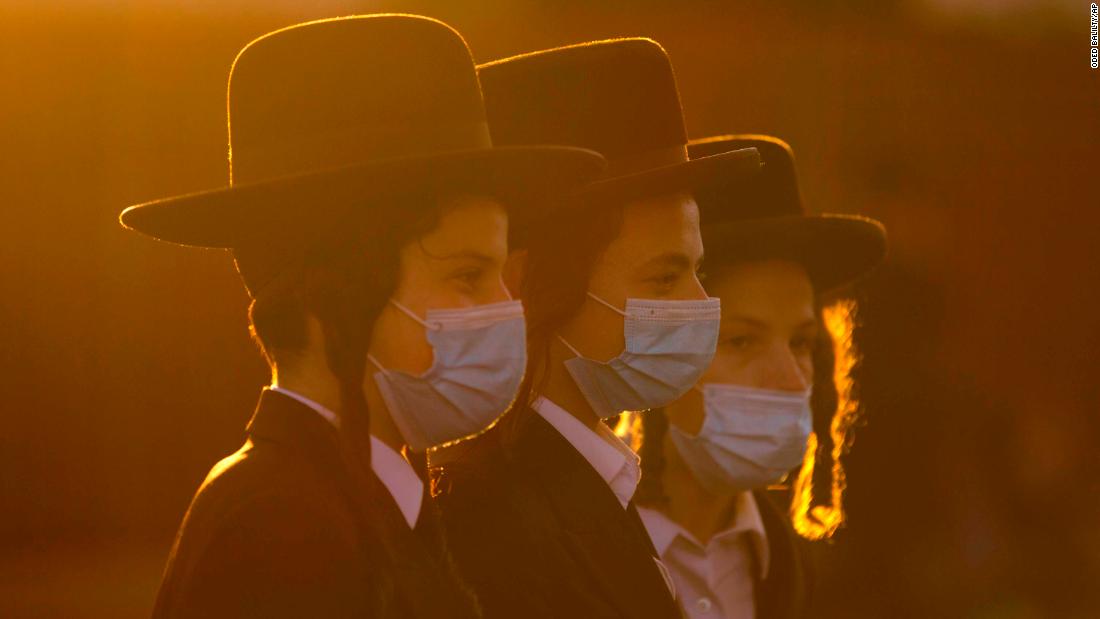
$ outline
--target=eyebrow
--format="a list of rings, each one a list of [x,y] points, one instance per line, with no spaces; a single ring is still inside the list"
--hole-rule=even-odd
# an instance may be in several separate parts
[[[691,261],[685,254],[678,252],[668,252],[652,258],[643,263],[638,269],[641,270],[657,267],[671,267],[683,269],[687,269],[692,266]],[[702,263],[702,258],[700,258],[696,266]]]
[[[429,254],[429,257],[438,260],[446,260],[471,259],[479,262],[491,264],[497,262],[496,258],[487,254],[471,249],[467,249],[444,255],[435,255]]]
[[[743,315],[729,314],[723,311],[721,319],[722,322],[742,322],[757,327],[767,327],[768,325],[763,321]]]

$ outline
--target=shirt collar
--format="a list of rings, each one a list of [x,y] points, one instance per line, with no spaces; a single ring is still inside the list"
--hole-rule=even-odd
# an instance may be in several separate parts
[[[640,461],[637,455],[603,423],[598,423],[595,432],[563,408],[541,395],[532,405],[533,409],[557,431],[568,442],[577,450],[608,485],[624,508],[630,503],[637,487],[640,476]]]
[[[664,557],[672,543],[678,535],[691,536],[685,530],[661,512],[649,507],[639,506],[637,510],[650,537],[658,556]]]
[[[373,471],[390,493],[410,528],[414,527],[422,507],[424,485],[410,463],[399,453],[371,434],[371,467]],[[271,386],[266,389],[289,397],[312,409],[335,427],[339,428],[339,418],[336,413],[313,400],[294,391],[279,386]]]
[[[421,511],[424,494],[424,484],[411,465],[403,456],[388,445],[372,435],[371,440],[371,465],[372,469],[389,491],[398,506],[410,528],[414,528]]]
[[[770,552],[763,523],[756,500],[750,490],[737,495],[734,511],[735,515],[734,520],[729,527],[715,535],[707,545],[733,542],[742,535],[748,536],[758,561],[759,572],[758,577],[762,579],[767,575],[770,563]],[[704,553],[707,549],[689,532],[662,512],[648,507],[639,507],[638,512],[659,556],[664,558],[671,545],[679,538]]]
[[[265,389],[276,392],[291,398],[308,407],[316,412],[327,421],[335,427],[339,429],[339,417],[333,411],[313,400],[292,390],[276,386],[270,386]]]

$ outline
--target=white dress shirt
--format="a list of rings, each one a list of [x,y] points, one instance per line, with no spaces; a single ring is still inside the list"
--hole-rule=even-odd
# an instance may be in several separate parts
[[[402,455],[386,444],[372,435],[371,440],[371,468],[389,492],[397,505],[409,527],[413,528],[418,518],[422,505],[424,489],[423,483],[411,465]],[[272,386],[267,389],[294,399],[313,410],[335,427],[339,427],[339,418],[334,412],[320,404],[296,392],[277,386]]]
[[[755,583],[766,576],[770,560],[767,539],[757,504],[751,492],[742,492],[736,499],[734,521],[729,528],[715,535],[705,544],[701,544],[691,533],[659,511],[641,506],[638,510],[659,555],[669,570],[678,592],[680,605],[688,619],[732,619],[751,618],[755,616]]]
[[[544,396],[539,396],[531,407],[553,427],[577,450],[608,485],[625,510],[628,506],[636,490],[641,474],[640,459],[634,451],[603,423],[598,423],[594,431],[565,410]],[[670,571],[657,556],[653,558],[672,595],[676,597],[676,588]]]

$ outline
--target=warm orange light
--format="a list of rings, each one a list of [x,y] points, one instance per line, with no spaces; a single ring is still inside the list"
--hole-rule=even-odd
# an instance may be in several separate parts
[[[835,358],[834,377],[838,397],[836,410],[830,425],[830,432],[833,442],[831,457],[832,463],[832,478],[830,504],[813,506],[814,493],[812,481],[818,445],[817,434],[810,434],[802,465],[793,488],[791,510],[792,523],[796,531],[806,539],[819,540],[831,537],[844,521],[843,496],[846,485],[845,473],[841,458],[851,446],[851,431],[860,405],[853,395],[851,371],[857,360],[858,355],[852,342],[855,302],[850,300],[842,300],[824,309],[824,322],[833,342]]]

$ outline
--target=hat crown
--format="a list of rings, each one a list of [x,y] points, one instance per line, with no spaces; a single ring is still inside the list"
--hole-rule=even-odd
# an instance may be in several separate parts
[[[789,145],[781,139],[764,135],[730,135],[692,141],[688,147],[690,158],[696,159],[744,148],[756,148],[764,165],[755,176],[733,180],[726,183],[717,183],[695,194],[703,222],[708,223],[800,215],[805,213],[798,185],[793,152]],[[729,200],[730,194],[738,196],[736,200]]]
[[[687,137],[680,100],[671,63],[665,50],[655,41],[643,38],[628,38],[587,43],[531,53],[480,65],[478,70],[493,138],[497,144],[556,143],[592,149],[603,154],[609,161],[608,175],[625,174],[663,165],[685,161]]]
[[[798,189],[793,152],[784,140],[766,135],[743,134],[722,136],[693,141],[688,147],[692,158],[708,157],[735,149],[755,148],[765,164],[757,176],[714,185],[695,194],[709,264],[715,266],[746,261],[778,259],[792,261],[801,265],[818,293],[828,292],[862,277],[882,261],[886,250],[885,231],[879,222],[859,216],[833,214],[813,215],[805,212]]]
[[[454,29],[434,19],[410,15],[388,14],[350,17],[310,22],[275,31],[251,42],[238,55],[230,72],[228,102],[230,137],[231,182],[237,184],[391,158],[491,147],[475,66],[467,44]]]

